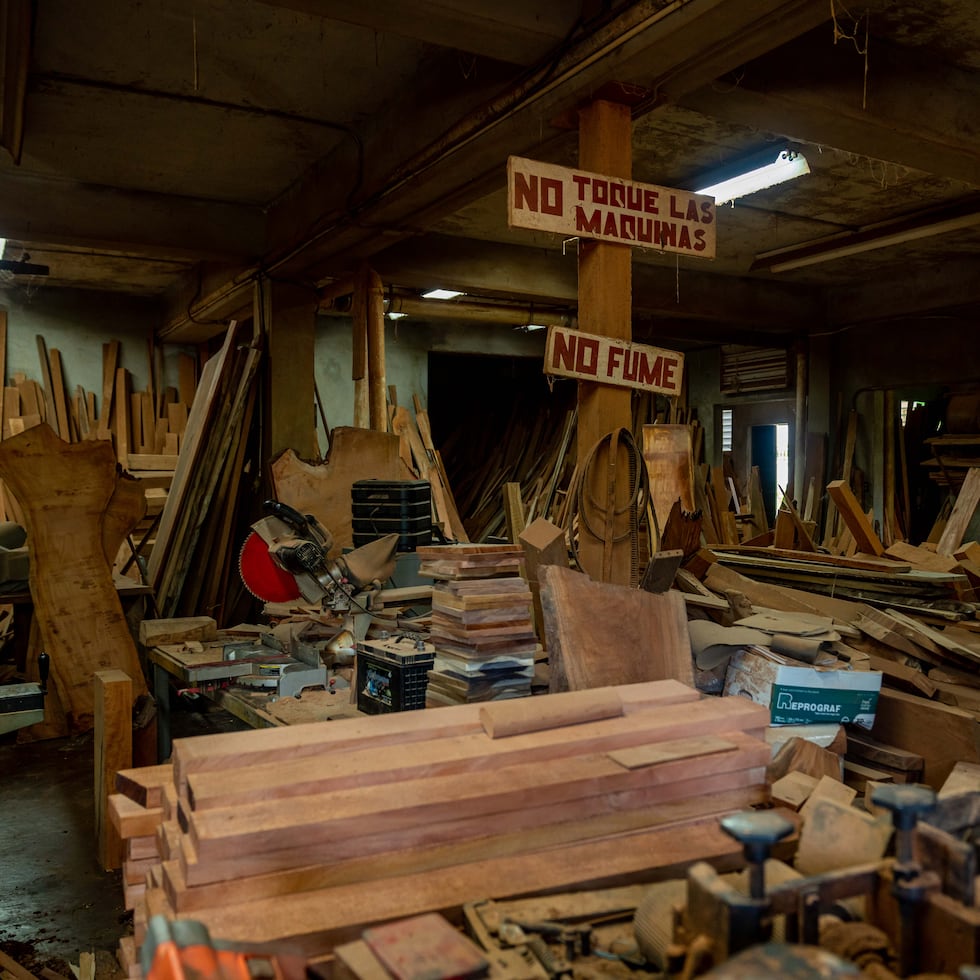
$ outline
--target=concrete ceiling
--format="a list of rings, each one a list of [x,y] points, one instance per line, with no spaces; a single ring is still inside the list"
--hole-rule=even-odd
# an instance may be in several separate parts
[[[438,283],[476,296],[573,312],[576,298],[575,244],[550,235],[507,228],[505,162],[513,154],[574,166],[577,159],[576,109],[598,94],[628,98],[634,107],[633,177],[640,181],[690,189],[704,173],[790,138],[808,158],[811,174],[720,208],[714,260],[634,249],[635,335],[679,342],[752,342],[916,316],[952,315],[975,324],[980,307],[980,29],[973,0],[936,0],[925,8],[909,0],[770,0],[415,0],[409,16],[397,0],[88,0],[0,0],[0,235],[9,241],[3,258],[49,265],[49,277],[12,280],[34,289],[67,286],[138,293],[159,299],[161,340],[201,341],[250,299],[255,273],[326,288],[367,260],[402,295]],[[910,240],[781,272],[769,272],[758,256],[837,235],[876,238],[897,221]],[[921,234],[941,220],[946,232]]]

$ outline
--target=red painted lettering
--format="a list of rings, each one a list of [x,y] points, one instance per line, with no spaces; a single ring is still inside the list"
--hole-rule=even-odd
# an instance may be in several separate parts
[[[557,369],[560,365],[570,372],[573,368],[575,353],[576,339],[574,335],[567,335],[556,329],[553,334],[554,340],[552,354],[552,368]]]
[[[637,219],[637,240],[642,242],[653,243],[654,225],[654,220],[649,218],[641,218]]]
[[[681,226],[678,242],[678,247],[688,249],[692,248],[690,233],[687,225]]]
[[[688,203],[686,217],[688,221],[699,222],[699,217],[697,204],[692,198]]]
[[[611,206],[622,208],[625,207],[626,197],[625,198],[626,189],[624,184],[615,182],[610,185],[610,202]]]
[[[593,203],[604,205],[608,203],[608,182],[594,177],[592,184],[592,199]]]
[[[645,213],[656,215],[659,214],[659,207],[657,202],[659,195],[659,191],[645,190],[644,197],[643,209]]]
[[[554,178],[541,178],[541,209],[542,213],[561,216],[563,212],[563,185],[560,179]]]
[[[632,184],[626,187],[627,195],[627,206],[630,210],[639,211],[643,210],[643,192],[641,188]]]
[[[575,210],[576,226],[576,231],[584,235],[597,235],[601,233],[601,212],[597,209],[592,212],[591,216],[587,216],[584,209],[580,206],[576,206]]]
[[[614,376],[624,352],[624,348],[610,344],[608,351],[606,370],[606,376],[610,378]]]
[[[642,353],[635,350],[630,350],[627,354],[623,370],[623,376],[624,380],[636,381],[638,368],[638,362]]]
[[[660,385],[662,367],[662,357],[658,356],[651,367],[648,356],[645,352],[641,352],[641,358],[638,367],[638,379],[640,383]]]
[[[619,232],[617,226],[615,213],[611,212],[607,213],[603,229],[603,234],[608,237],[619,237]]]
[[[534,212],[538,212],[538,179],[536,175],[526,175],[520,172],[514,172],[514,203],[515,209],[527,209]]]
[[[628,214],[620,214],[620,238],[631,241],[636,240],[636,217]]]
[[[664,360],[662,383],[665,387],[675,388],[677,384],[673,376],[674,369],[677,367],[677,360],[669,358]]]
[[[676,218],[685,218],[685,212],[678,207],[675,195],[670,195],[670,216]]]
[[[673,223],[667,222],[655,221],[655,239],[662,249],[667,246],[676,247],[677,243],[677,227]]]
[[[585,373],[595,376],[597,373],[599,342],[593,339],[579,338],[576,353],[575,370],[580,373]]]
[[[695,229],[694,236],[695,241],[693,247],[694,251],[704,251],[706,247],[706,243],[705,239],[706,233],[704,229]]]
[[[714,219],[714,212],[713,203],[710,201],[705,201],[701,203],[701,209],[702,213],[701,222],[704,224],[710,224]]]
[[[585,197],[585,190],[590,181],[589,177],[581,175],[573,174],[572,179],[576,186],[577,190],[577,200],[584,201]]]

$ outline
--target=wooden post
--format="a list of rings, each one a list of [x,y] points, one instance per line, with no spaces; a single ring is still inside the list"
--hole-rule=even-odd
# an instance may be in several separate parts
[[[368,335],[367,268],[363,267],[355,278],[352,296],[352,378],[354,385],[353,427],[370,428],[370,385],[368,367]]]
[[[806,415],[808,376],[807,355],[801,344],[796,353],[796,393],[794,436],[793,483],[791,496],[797,501],[798,509],[803,507],[804,484],[805,480],[807,419]]]
[[[113,870],[121,866],[123,851],[121,838],[109,818],[107,797],[115,791],[115,778],[117,771],[132,768],[132,712],[133,696],[131,679],[124,671],[115,669],[94,672],[94,782],[95,822],[99,861],[104,870]]]
[[[881,527],[883,544],[888,548],[898,540],[896,514],[896,480],[895,425],[896,405],[894,389],[884,392],[883,441],[883,510]]]
[[[388,420],[386,383],[384,290],[380,276],[372,270],[367,270],[365,285],[367,292],[365,304],[366,311],[367,367],[370,428],[384,432],[388,431]]]
[[[583,239],[579,243],[578,278],[579,329],[583,332],[631,341],[631,250],[630,245]],[[610,561],[603,562],[605,542],[584,533],[579,539],[579,558],[586,571],[595,578],[626,585],[630,585],[631,545],[628,529],[629,514],[625,506],[629,480],[625,468],[625,453],[612,460],[596,458],[591,487],[584,488],[587,496],[602,507],[622,511],[605,535],[617,538]],[[629,106],[598,99],[579,111],[579,165],[583,170],[630,180],[632,169],[632,127]],[[620,427],[631,428],[631,396],[630,389],[584,381],[578,382],[577,463],[582,467],[598,441]],[[622,473],[610,490],[606,479],[618,460]],[[599,574],[605,565],[608,574]]]
[[[318,298],[312,290],[277,282],[265,280],[256,289],[255,312],[267,330],[268,353],[268,417],[269,459],[286,449],[292,449],[303,459],[318,458],[315,434],[315,403],[314,382],[316,313]]]

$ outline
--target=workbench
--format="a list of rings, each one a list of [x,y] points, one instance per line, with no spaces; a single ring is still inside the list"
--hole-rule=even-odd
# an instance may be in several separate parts
[[[333,693],[317,688],[306,689],[299,697],[277,698],[276,693],[235,685],[234,678],[227,678],[227,665],[214,666],[221,656],[221,648],[204,648],[203,653],[179,645],[148,647],[147,655],[153,669],[153,689],[157,707],[157,747],[158,761],[164,761],[170,756],[172,744],[171,725],[171,690],[174,685],[179,689],[194,691],[253,728],[266,728],[342,719],[361,715],[355,704],[350,702],[350,690],[346,688]]]

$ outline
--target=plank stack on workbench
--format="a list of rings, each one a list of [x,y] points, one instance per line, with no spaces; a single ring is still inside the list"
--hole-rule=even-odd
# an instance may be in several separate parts
[[[700,859],[739,864],[741,847],[718,829],[718,815],[769,800],[764,770],[771,753],[763,737],[769,712],[742,698],[705,698],[679,682],[664,681],[494,703],[381,715],[320,724],[203,736],[175,741],[171,784],[160,787],[159,808],[137,802],[122,784],[109,809],[127,844],[127,898],[134,909],[135,943],[142,942],[148,917],[156,913],[202,921],[220,940],[289,943],[313,957],[357,936],[371,924],[429,911],[453,910],[470,900],[656,879]],[[160,861],[147,865],[140,856],[154,833]]]
[[[537,642],[532,619],[532,593],[520,573],[523,548],[506,545],[448,545],[417,548],[420,559],[419,574],[434,577],[430,636],[436,652],[435,668],[429,672],[427,707],[530,696]]]

